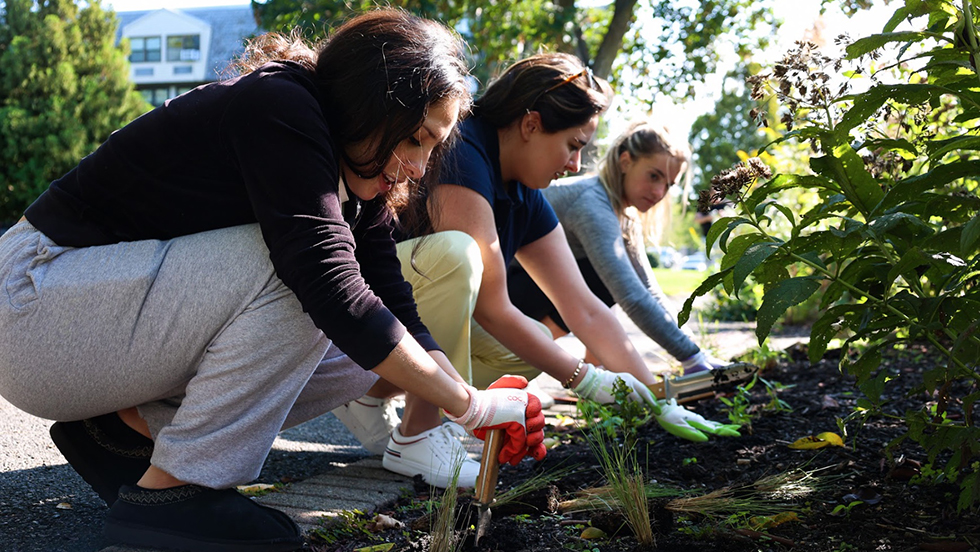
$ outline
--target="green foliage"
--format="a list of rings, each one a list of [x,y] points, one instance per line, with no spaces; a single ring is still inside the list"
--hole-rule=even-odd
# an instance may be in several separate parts
[[[722,410],[727,413],[729,420],[734,424],[742,425],[752,434],[751,420],[762,412],[768,411],[773,412],[792,412],[793,408],[778,396],[779,391],[792,387],[784,385],[778,382],[774,382],[761,378],[757,372],[749,382],[738,386],[731,397],[720,396],[719,399],[726,407]],[[751,391],[759,381],[763,384],[768,400],[765,404],[753,408],[752,396]]]
[[[352,537],[365,537],[371,540],[377,540],[376,536],[367,528],[371,522],[361,510],[354,509],[339,511],[336,519],[329,519],[323,522],[323,526],[318,527],[313,530],[313,537],[327,544],[333,544]]]
[[[739,357],[739,361],[747,362],[763,369],[770,368],[776,365],[779,360],[787,356],[785,351],[774,350],[770,348],[767,341],[758,347],[751,349]]]
[[[107,138],[111,132],[142,113],[147,106],[128,79],[127,53],[115,45],[116,18],[112,12],[103,11],[96,0],[80,10],[71,0],[7,0],[0,8],[0,225],[17,221],[27,206],[55,179],[63,175]]]
[[[769,3],[746,0],[726,0],[688,4],[652,0],[598,3],[569,0],[517,0],[510,2],[427,0],[397,0],[386,2],[375,0],[252,0],[263,26],[271,30],[287,30],[299,25],[319,37],[352,14],[382,4],[403,8],[428,18],[437,19],[458,30],[470,45],[474,61],[473,74],[484,84],[501,69],[516,60],[541,50],[566,52],[578,56],[590,65],[598,76],[618,78],[627,67],[637,93],[685,91],[685,85],[700,81],[716,69],[720,51],[718,41],[724,41],[744,57],[753,49],[764,47],[768,42],[773,21]]]
[[[765,285],[756,282],[751,275],[742,282],[741,288],[737,294],[727,294],[722,287],[711,292],[711,301],[702,309],[705,315],[713,320],[742,321],[748,322],[756,320],[765,295],[766,289]],[[815,322],[822,314],[820,306],[821,298],[820,293],[815,293],[808,298],[798,304],[789,306],[780,319],[776,321],[776,326],[783,325],[809,325]]]
[[[746,384],[738,386],[731,397],[720,396],[719,400],[726,406],[722,411],[726,412],[729,419],[732,423],[740,425],[746,429],[751,435],[752,431],[751,421],[753,417],[750,411],[751,401],[751,396],[750,391],[757,381],[755,377],[751,381]]]
[[[889,383],[902,376],[881,369],[882,352],[901,343],[925,342],[945,359],[926,371],[917,396],[931,396],[935,402],[906,413],[907,436],[923,446],[932,461],[949,452],[944,471],[961,485],[960,509],[980,502],[974,465],[980,455],[980,433],[971,414],[980,396],[978,317],[980,306],[980,198],[977,193],[980,182],[980,93],[977,0],[929,3],[905,0],[881,33],[849,43],[844,60],[826,59],[812,44],[799,43],[769,72],[750,77],[753,99],[777,98],[788,133],[775,142],[805,142],[813,153],[806,171],[773,175],[758,158],[717,175],[698,201],[710,202],[726,196],[737,202],[737,215],[716,222],[706,238],[708,249],[717,241],[724,253],[719,272],[710,276],[690,297],[679,316],[681,324],[689,318],[693,299],[719,286],[734,296],[750,275],[765,289],[755,329],[760,345],[787,309],[818,295],[821,314],[811,329],[809,352],[812,363],[821,359],[832,339],[844,338],[840,369],[854,376],[863,395],[857,409],[871,415],[881,410]],[[801,188],[816,199],[799,212],[774,200],[780,191]],[[871,86],[857,91],[850,87],[865,74]],[[897,57],[884,64],[878,61],[885,46]],[[922,30],[895,32],[899,24],[906,21]],[[960,409],[962,415],[946,416],[951,409]]]
[[[590,428],[602,432],[609,441],[622,440],[625,447],[632,447],[636,442],[638,429],[650,421],[653,416],[652,409],[643,401],[634,401],[629,398],[633,391],[622,379],[616,379],[612,389],[615,402],[608,404],[602,404],[586,399],[581,399],[577,402],[577,406],[583,418],[587,420]]]
[[[834,516],[841,515],[849,517],[852,509],[859,505],[864,504],[862,500],[851,501],[851,502],[847,504],[840,504],[835,507],[829,514]]]
[[[753,378],[757,378],[762,382],[766,389],[766,393],[769,399],[767,403],[763,406],[762,410],[767,411],[788,413],[793,411],[792,407],[778,396],[779,391],[793,387],[792,385],[785,385],[778,382],[770,381],[760,377],[756,374]]]

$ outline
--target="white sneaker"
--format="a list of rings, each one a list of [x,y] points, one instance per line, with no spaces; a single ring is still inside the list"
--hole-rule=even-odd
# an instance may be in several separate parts
[[[332,412],[348,429],[357,438],[364,448],[374,454],[380,455],[384,453],[392,431],[400,424],[396,403],[393,399],[383,399],[365,396],[336,408]]]
[[[383,457],[383,468],[410,477],[420,474],[425,482],[439,488],[447,488],[450,484],[455,466],[459,465],[459,473],[456,483],[456,487],[469,488],[475,487],[480,468],[480,463],[470,458],[466,450],[454,435],[451,421],[413,437],[406,437],[401,434],[399,426],[393,430]]]

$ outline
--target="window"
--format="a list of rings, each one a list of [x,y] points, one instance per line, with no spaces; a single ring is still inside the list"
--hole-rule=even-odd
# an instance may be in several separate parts
[[[140,92],[146,102],[149,103],[155,107],[161,106],[170,97],[168,88],[164,87],[159,88],[149,88],[140,90]]]
[[[141,77],[150,77],[154,75],[154,67],[143,67],[141,68],[134,68],[134,76]]]
[[[174,66],[173,71],[174,75],[188,74],[192,74],[193,66]]]
[[[130,62],[134,63],[147,62],[157,62],[161,61],[161,41],[160,37],[130,37],[130,43],[131,49]]]
[[[200,59],[200,35],[177,35],[177,36],[167,36],[167,61],[171,62],[180,61],[196,61]]]

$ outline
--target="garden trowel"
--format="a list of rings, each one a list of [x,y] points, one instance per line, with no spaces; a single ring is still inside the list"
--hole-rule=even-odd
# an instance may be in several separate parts
[[[474,545],[478,543],[489,525],[492,514],[490,508],[494,498],[498,478],[499,462],[499,455],[504,443],[505,430],[501,429],[488,430],[485,438],[480,465],[480,469],[475,488],[475,501],[478,507],[478,517]]]
[[[672,378],[665,378],[663,382],[650,386],[651,390],[658,399],[674,399],[681,404],[712,396],[715,391],[722,390],[735,384],[748,380],[758,371],[758,367],[752,364],[743,362],[729,365],[723,368]]]

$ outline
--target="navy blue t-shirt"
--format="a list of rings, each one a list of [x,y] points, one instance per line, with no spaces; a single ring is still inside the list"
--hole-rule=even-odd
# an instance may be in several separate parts
[[[499,241],[505,264],[509,264],[519,248],[544,236],[556,228],[558,224],[557,217],[540,190],[530,189],[518,181],[502,182],[499,158],[499,142],[496,128],[476,116],[463,122],[461,126],[461,138],[456,145],[443,159],[440,176],[441,182],[464,186],[475,191],[485,198],[492,207]]]

